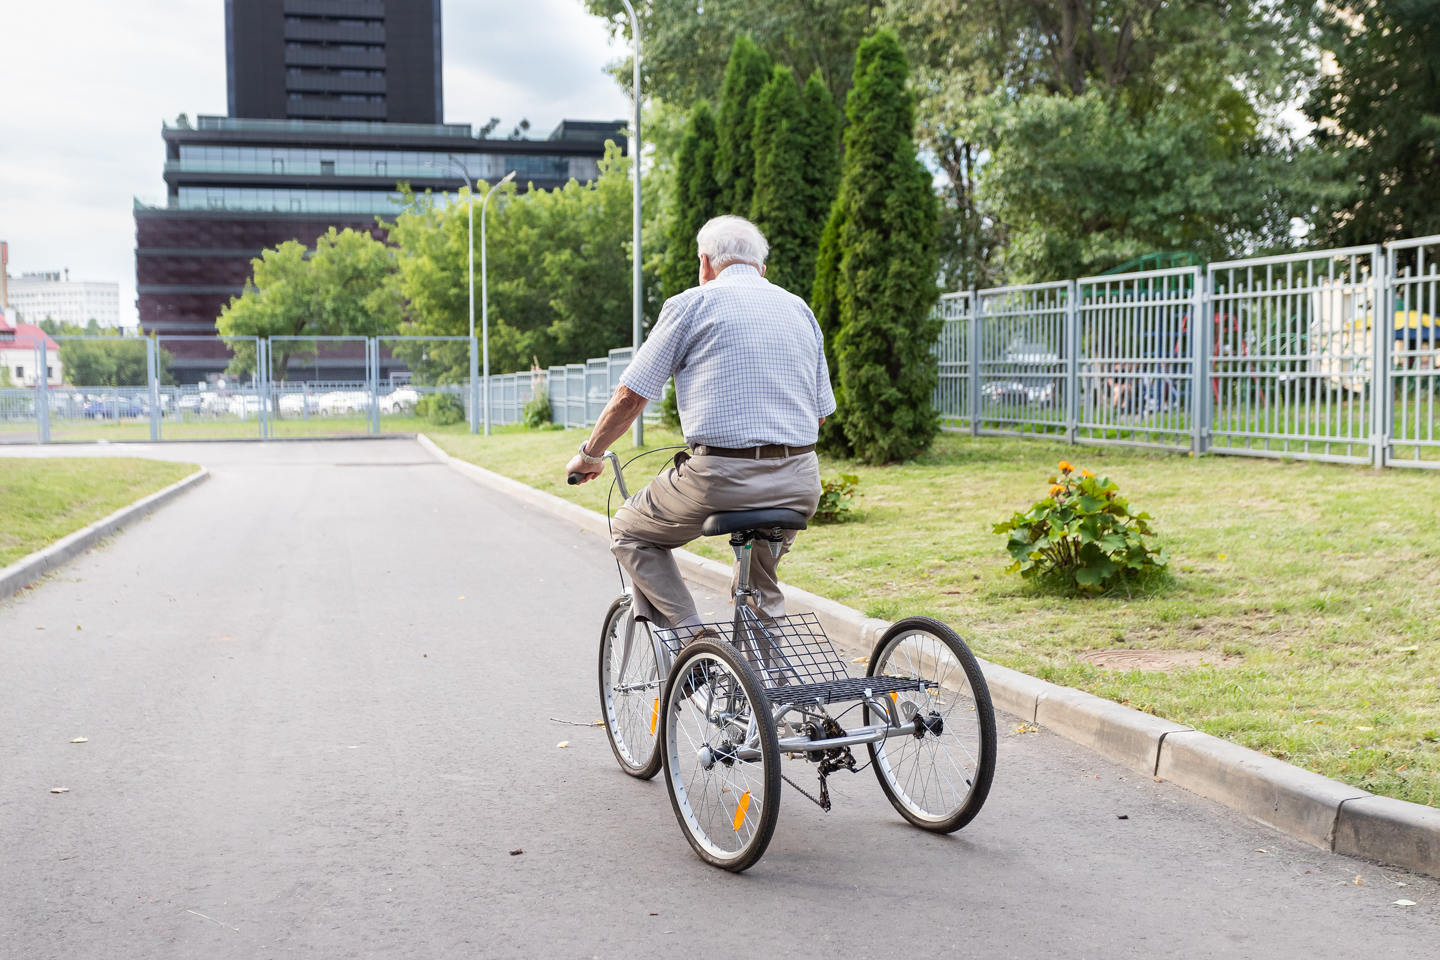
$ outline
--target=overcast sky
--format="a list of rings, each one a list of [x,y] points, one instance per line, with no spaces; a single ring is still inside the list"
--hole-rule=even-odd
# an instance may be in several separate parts
[[[153,204],[164,201],[162,121],[180,114],[226,114],[224,0],[6,0],[0,20],[0,239],[10,242],[10,273],[68,268],[72,279],[119,282],[122,323],[135,323],[133,197]],[[546,135],[560,119],[622,119],[629,114],[629,101],[602,69],[623,51],[611,48],[604,23],[586,13],[580,0],[443,0],[445,121],[478,125],[497,115],[507,132],[521,117],[531,120],[533,134]]]

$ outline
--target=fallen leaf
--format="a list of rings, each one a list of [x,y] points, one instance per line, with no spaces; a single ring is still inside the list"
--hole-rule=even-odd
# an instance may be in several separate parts
[[[1129,819],[1128,815],[1122,815],[1117,815],[1117,819],[1122,820],[1127,820]]]
[[[1015,731],[1016,734],[1028,734],[1037,733],[1039,728],[1034,724],[1022,722],[1016,726]]]
[[[510,850],[509,853],[510,856],[517,856],[523,854],[524,852],[522,848],[515,848],[517,849]]]
[[[869,657],[859,657],[854,659],[850,662],[857,664],[864,664],[869,662]]]
[[[1397,652],[1404,653],[1413,653],[1418,652],[1419,648],[1416,644],[1411,646],[1397,648]]]
[[[88,738],[82,736],[73,738],[69,742],[72,744],[77,744],[84,743],[88,742]]]
[[[81,626],[77,624],[75,628],[76,630],[77,631],[81,631],[82,627]]]
[[[1364,881],[1362,876],[1358,875],[1354,879],[1353,884],[1358,886],[1365,885],[1365,881]]]
[[[1416,905],[1416,902],[1408,899],[1400,899],[1392,902],[1394,905],[1405,906],[1412,906]]]
[[[458,600],[464,600],[467,598],[463,595],[462,595],[458,597]]]
[[[561,741],[557,744],[557,748],[564,749],[569,747],[569,741]]]
[[[62,787],[52,787],[49,792],[53,794],[62,794],[70,792],[70,788],[61,786]]]

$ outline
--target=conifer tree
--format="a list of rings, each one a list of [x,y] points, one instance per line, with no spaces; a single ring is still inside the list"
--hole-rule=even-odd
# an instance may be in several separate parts
[[[755,107],[758,94],[771,77],[771,58],[747,36],[742,34],[736,38],[724,76],[718,120],[718,142],[716,178],[722,192],[721,212],[745,216],[749,212],[754,186],[755,161],[753,143]]]
[[[806,219],[808,211],[803,201],[807,188],[803,167],[807,144],[802,141],[803,117],[800,93],[792,69],[777,66],[757,97],[753,143],[755,157],[754,192],[748,215],[766,237],[770,246],[767,277],[771,282],[801,296],[807,296],[814,281],[804,279],[803,268],[807,252],[812,259],[816,235]]]
[[[706,101],[699,101],[692,110],[677,154],[675,181],[675,215],[671,221],[666,258],[661,270],[661,288],[666,298],[696,285],[698,256],[696,235],[705,222],[720,212],[720,189],[715,177],[717,134],[714,114]]]
[[[820,72],[816,70],[808,79],[803,90],[800,141],[804,145],[801,164],[805,185],[801,198],[803,220],[808,230],[796,268],[797,285],[793,289],[802,296],[810,296],[814,285],[816,264],[823,231],[836,196],[841,163],[840,138],[843,118]]]
[[[906,88],[908,66],[895,34],[886,29],[863,41],[857,53],[853,85],[846,102],[847,125],[840,187],[822,245],[817,281],[817,311],[831,318],[839,407],[834,428],[827,422],[824,441],[831,450],[873,464],[910,459],[927,448],[940,428],[932,397],[938,376],[932,348],[941,326],[932,311],[938,295],[936,242],[937,208],[929,174],[917,158],[913,138],[913,97]]]

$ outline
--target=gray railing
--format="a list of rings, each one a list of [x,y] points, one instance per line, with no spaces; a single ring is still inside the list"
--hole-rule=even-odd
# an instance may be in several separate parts
[[[1128,445],[1211,453],[1440,469],[1440,235],[1385,244],[1216,263],[1203,268],[1178,268],[946,294],[937,308],[943,324],[935,352],[940,376],[933,400],[945,427],[979,434],[1061,437],[1078,444]]]

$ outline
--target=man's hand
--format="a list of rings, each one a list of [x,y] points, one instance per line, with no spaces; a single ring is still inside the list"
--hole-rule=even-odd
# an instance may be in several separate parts
[[[596,478],[604,471],[604,464],[587,463],[577,452],[566,467],[567,482],[570,476],[580,474],[578,483],[584,483]]]

